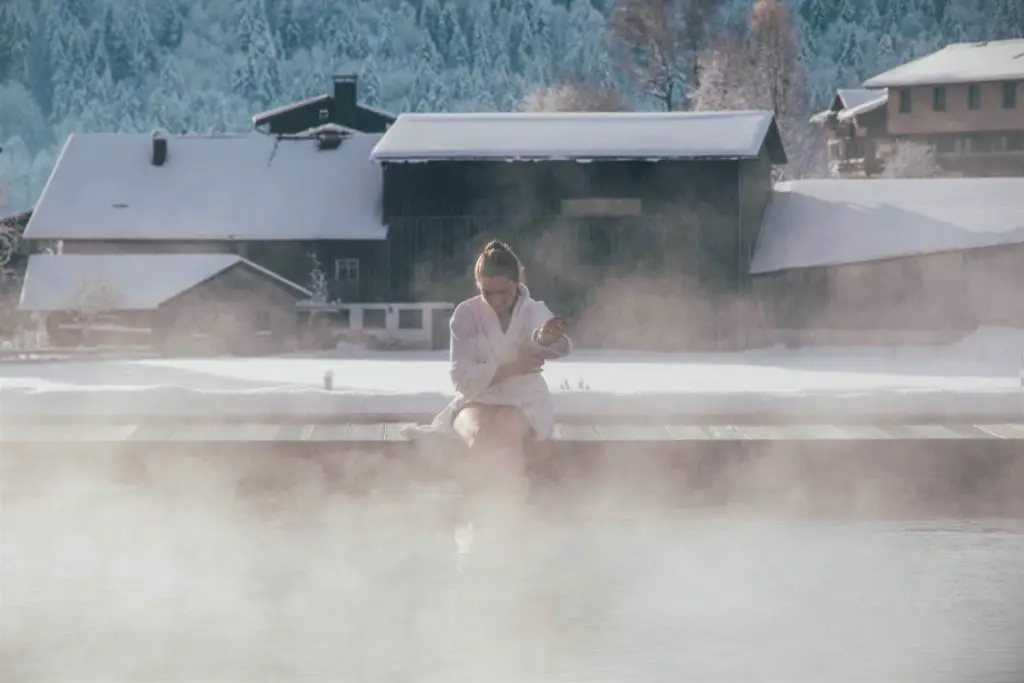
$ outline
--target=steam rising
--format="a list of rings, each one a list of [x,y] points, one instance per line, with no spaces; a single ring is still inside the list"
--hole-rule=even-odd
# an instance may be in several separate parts
[[[318,459],[208,451],[107,454],[79,451],[4,454],[1,670],[10,681],[228,681],[683,680],[724,681],[1007,680],[1019,672],[1020,586],[1024,586],[1024,526],[1013,520],[908,521],[921,511],[904,480],[872,485],[865,467],[847,467],[858,495],[807,474],[807,461],[783,456],[735,463],[714,478],[649,458],[629,467],[624,454],[575,469],[570,481],[540,478],[531,497],[485,496],[475,509],[477,540],[466,573],[456,572],[449,499],[425,467],[384,463],[366,453]],[[991,498],[991,486],[970,497]]]
[[[339,453],[321,460],[197,447],[170,452],[103,453],[82,448],[0,454],[3,493],[0,679],[14,681],[413,681],[880,681],[1019,680],[1024,570],[1024,527],[1004,516],[1023,514],[1024,466],[1019,458],[987,455],[979,445],[884,454],[864,442],[852,450],[817,442],[813,454],[789,444],[757,454],[717,452],[661,459],[634,452],[569,457],[530,497],[482,497],[474,513],[479,535],[467,572],[456,571],[451,499],[411,467],[378,468],[375,455]],[[578,331],[611,345],[659,347],[702,335],[722,308],[688,276],[683,287],[640,260],[619,273],[568,268],[551,254],[574,249],[549,225],[537,249],[503,234],[536,268],[527,273],[538,297],[553,300],[558,282],[587,290],[586,306],[573,314]],[[801,318],[813,329],[815,310]]]

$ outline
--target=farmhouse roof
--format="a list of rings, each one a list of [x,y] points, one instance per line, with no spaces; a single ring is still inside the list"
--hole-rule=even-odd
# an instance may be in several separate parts
[[[163,165],[152,164],[153,137],[147,134],[91,133],[70,135],[41,194],[24,235],[29,240],[250,240],[385,239],[386,233],[381,214],[382,171],[368,158],[381,134],[352,133],[337,149],[320,149],[315,136],[274,137],[259,133],[217,136],[167,136],[167,158]]]
[[[537,160],[644,159],[654,160],[720,158],[727,159],[756,158],[766,146],[773,163],[784,164],[787,159],[773,112],[766,111],[707,111],[703,112],[677,112],[493,113],[401,114],[373,150],[372,159],[385,162],[402,162],[459,159]]]
[[[750,270],[753,275],[797,268],[837,265],[1024,242],[1024,178],[937,178],[933,179],[837,179],[801,180],[778,183],[766,212]]]
[[[234,267],[247,268],[295,293],[296,297],[308,298],[313,295],[307,290],[240,256],[228,254],[35,254],[29,257],[19,305],[20,310],[41,312],[78,310],[82,305],[82,297],[94,292],[92,285],[102,285],[110,310],[127,311],[154,310],[169,300]]]
[[[903,64],[864,81],[863,86],[867,88],[986,82],[992,81],[1024,79],[1024,38],[972,43],[955,43],[915,60]]]

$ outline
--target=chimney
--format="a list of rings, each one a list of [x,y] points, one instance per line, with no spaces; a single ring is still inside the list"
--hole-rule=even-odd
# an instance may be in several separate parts
[[[333,76],[334,90],[333,94],[334,104],[334,116],[332,122],[344,126],[358,129],[357,112],[357,88],[358,76],[353,73]]]
[[[159,131],[154,131],[152,138],[152,150],[151,163],[155,166],[162,166],[166,162],[168,154],[168,141],[166,136]]]

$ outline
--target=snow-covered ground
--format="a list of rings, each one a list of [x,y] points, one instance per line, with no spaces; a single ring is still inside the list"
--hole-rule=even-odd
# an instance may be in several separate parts
[[[544,375],[555,394],[558,415],[733,415],[798,414],[869,415],[911,413],[1009,416],[1023,411],[1020,384],[1024,330],[983,330],[947,347],[768,349],[729,354],[691,354],[579,352],[570,359],[548,364]],[[0,414],[7,416],[70,414],[93,415],[305,415],[314,420],[345,415],[431,414],[441,409],[451,396],[446,353],[348,351],[321,355],[254,359],[106,360],[3,364],[0,368]],[[324,390],[324,374],[333,373],[333,389]]]

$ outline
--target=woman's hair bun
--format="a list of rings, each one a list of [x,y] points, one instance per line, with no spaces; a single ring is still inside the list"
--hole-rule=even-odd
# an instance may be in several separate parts
[[[493,239],[484,247],[484,251],[498,251],[502,252],[511,253],[510,247],[504,242],[497,239]]]

